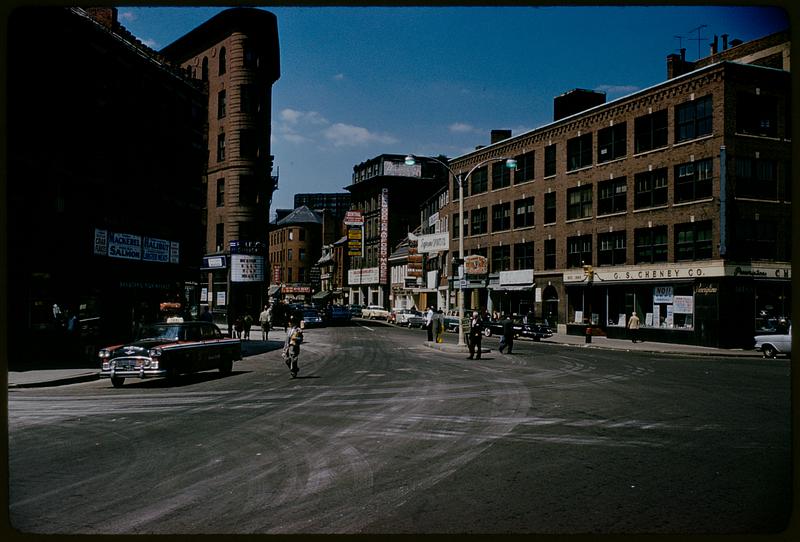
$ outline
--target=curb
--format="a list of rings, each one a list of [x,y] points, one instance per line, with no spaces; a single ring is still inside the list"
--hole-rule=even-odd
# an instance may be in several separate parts
[[[99,379],[99,374],[94,372],[90,373],[71,376],[45,381],[41,381],[22,383],[9,383],[7,387],[10,389],[17,388],[29,388],[48,387],[72,384],[76,383],[92,381]]]

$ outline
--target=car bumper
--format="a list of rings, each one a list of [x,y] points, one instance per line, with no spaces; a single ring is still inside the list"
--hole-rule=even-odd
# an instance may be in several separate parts
[[[167,371],[164,369],[146,369],[142,367],[137,369],[103,370],[99,374],[99,378],[146,378],[163,377],[167,375]]]

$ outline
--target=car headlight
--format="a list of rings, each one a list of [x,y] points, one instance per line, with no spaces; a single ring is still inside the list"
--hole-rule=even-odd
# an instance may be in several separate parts
[[[109,358],[111,354],[109,350],[104,348],[99,350],[98,355],[100,358],[105,359]]]
[[[161,356],[163,351],[159,348],[151,348],[148,353],[151,358],[157,358]]]

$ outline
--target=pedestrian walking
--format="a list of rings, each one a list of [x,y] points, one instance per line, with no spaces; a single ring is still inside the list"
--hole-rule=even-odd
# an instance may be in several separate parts
[[[434,338],[433,337],[433,318],[434,314],[433,307],[430,305],[426,314],[426,320],[427,338],[428,342],[433,342]]]
[[[299,367],[298,362],[300,350],[300,345],[303,339],[303,332],[295,316],[289,316],[287,324],[287,329],[283,352],[282,356],[286,365],[290,370],[291,375],[294,379],[299,371]]]
[[[200,315],[199,319],[200,321],[209,322],[209,323],[213,322],[213,316],[211,312],[210,311],[208,306],[205,306],[204,309],[203,313]]]
[[[250,314],[246,314],[243,319],[242,324],[244,337],[245,341],[250,339],[250,333],[252,326],[253,322],[253,318]]]
[[[501,321],[502,331],[502,336],[501,336],[499,349],[500,353],[504,353],[503,350],[507,348],[508,354],[512,354],[513,349],[514,337],[513,321],[509,316],[504,314]]]
[[[436,342],[437,343],[443,343],[444,327],[444,317],[443,312],[440,308],[435,314],[433,318],[433,330]]]
[[[235,319],[234,324],[234,337],[237,338],[241,339],[242,337],[243,327],[243,323],[242,318],[237,316]]]
[[[261,326],[262,332],[262,340],[268,340],[268,333],[271,327],[272,311],[271,307],[265,305],[263,310],[259,316],[259,322]]]
[[[640,324],[640,320],[638,316],[634,310],[628,322],[629,335],[633,343],[635,343],[638,341],[638,337]]]
[[[469,352],[470,352],[468,359],[481,359],[481,344],[483,332],[483,323],[479,311],[474,311],[470,320],[468,339]]]

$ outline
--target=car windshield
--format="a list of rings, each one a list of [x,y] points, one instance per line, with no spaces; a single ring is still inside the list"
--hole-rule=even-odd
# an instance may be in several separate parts
[[[145,326],[140,332],[137,338],[141,340],[150,339],[155,339],[178,340],[180,326],[172,325],[152,325],[148,326]]]

